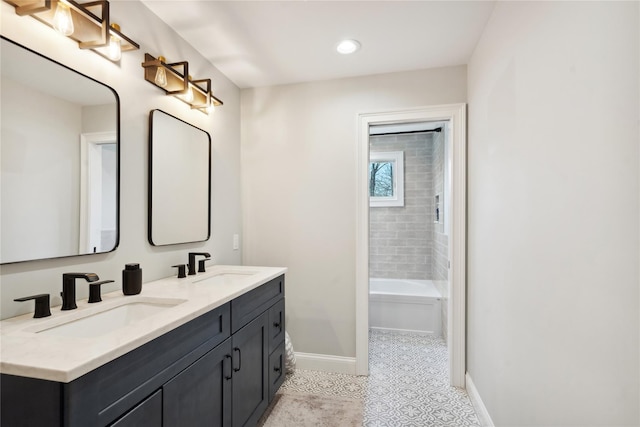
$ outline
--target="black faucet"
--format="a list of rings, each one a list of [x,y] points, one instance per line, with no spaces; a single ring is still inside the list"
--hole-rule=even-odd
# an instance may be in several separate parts
[[[208,260],[211,256],[209,253],[205,252],[189,252],[188,255],[188,275],[195,275],[196,273],[196,268],[195,257],[198,256],[205,256]]]
[[[173,265],[172,268],[178,268],[178,274],[177,278],[186,278],[185,267],[187,266],[184,264],[180,264],[176,265]]]
[[[83,278],[88,282],[94,282],[100,279],[95,273],[63,273],[63,290],[61,294],[62,298],[62,306],[61,310],[71,310],[77,308],[76,301],[76,296],[75,279],[79,278]]]
[[[112,283],[115,281],[113,280],[102,280],[104,281],[90,283],[90,290],[89,294],[88,303],[95,303],[100,302],[102,301],[101,294],[101,285],[108,283]]]
[[[34,318],[41,318],[51,316],[50,307],[50,294],[40,294],[31,296],[14,299],[14,301],[18,302],[22,302],[30,300],[35,300],[35,305]]]

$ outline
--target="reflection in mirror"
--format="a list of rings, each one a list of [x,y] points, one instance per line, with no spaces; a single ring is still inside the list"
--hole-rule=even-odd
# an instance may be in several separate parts
[[[211,163],[211,139],[208,133],[160,110],[153,110],[150,114],[149,171],[149,242],[155,246],[204,241],[210,238]]]
[[[0,134],[0,264],[113,251],[118,245],[119,141],[119,102],[116,92],[107,86],[10,41],[2,37],[1,85],[0,104],[2,115]]]

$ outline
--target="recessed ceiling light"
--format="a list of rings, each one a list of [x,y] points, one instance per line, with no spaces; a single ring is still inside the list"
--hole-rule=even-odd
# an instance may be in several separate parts
[[[361,45],[357,40],[353,40],[352,39],[348,40],[344,40],[339,43],[336,48],[339,53],[344,54],[350,54],[355,52],[360,49]]]

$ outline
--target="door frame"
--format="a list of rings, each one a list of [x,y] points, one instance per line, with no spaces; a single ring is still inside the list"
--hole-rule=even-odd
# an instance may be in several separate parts
[[[451,165],[451,195],[450,199],[451,219],[449,253],[450,267],[449,271],[450,295],[448,302],[448,345],[450,369],[450,381],[452,386],[465,388],[466,358],[466,103],[422,107],[409,109],[358,114],[358,131],[356,177],[356,314],[356,375],[368,375],[369,335],[369,206],[368,183],[369,149],[369,129],[370,125],[409,122],[440,121],[449,120],[451,135],[449,149]]]
[[[100,242],[100,236],[96,236],[95,224],[103,222],[101,218],[102,204],[102,144],[117,144],[117,137],[116,132],[109,131],[105,132],[84,133],[80,135],[80,205],[79,250],[80,254],[92,253],[91,248]]]

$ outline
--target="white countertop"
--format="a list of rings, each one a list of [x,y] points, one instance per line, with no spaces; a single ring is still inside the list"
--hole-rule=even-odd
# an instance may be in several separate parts
[[[207,272],[181,279],[171,277],[143,284],[141,294],[134,296],[124,296],[120,290],[102,295],[103,302],[90,304],[85,300],[77,300],[78,309],[61,312],[60,306],[51,308],[51,316],[34,320],[32,313],[0,321],[0,373],[63,382],[69,382],[180,326],[197,317],[285,273],[287,268],[242,266],[210,266]],[[42,333],[42,331],[97,313],[107,311],[127,303],[164,302],[175,305],[119,329],[93,336],[81,337]]]

